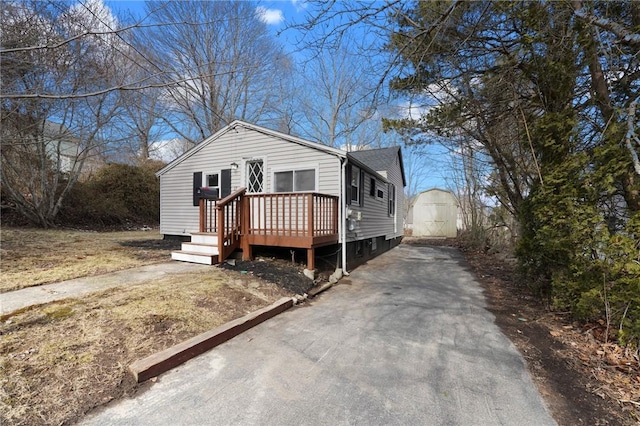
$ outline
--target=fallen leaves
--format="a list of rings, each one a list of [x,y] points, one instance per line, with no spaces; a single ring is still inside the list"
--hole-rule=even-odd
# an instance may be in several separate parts
[[[502,326],[528,361],[534,379],[538,380],[541,391],[549,400],[563,400],[558,406],[569,402],[574,408],[585,400],[576,389],[580,388],[602,399],[602,406],[608,416],[583,418],[592,424],[640,424],[640,362],[638,358],[638,350],[618,345],[612,338],[616,330],[608,329],[604,322],[583,324],[571,321],[566,312],[555,312],[528,292],[526,287],[518,282],[513,268],[497,267],[505,264],[503,259],[482,253],[468,252],[467,259],[474,269],[479,280],[483,283],[492,304],[491,308],[500,322],[500,315],[508,315],[508,321],[503,321]],[[562,376],[565,370],[573,370],[575,377],[571,382],[575,389],[561,381],[556,382],[566,387],[559,389],[561,395],[555,394],[548,384],[550,377]],[[550,341],[557,341],[561,346],[550,351],[536,345],[541,343],[530,331],[541,326]],[[576,414],[563,417],[570,410],[560,409],[558,423],[563,424],[574,424]],[[595,414],[597,410],[592,403],[590,412]],[[561,370],[555,370],[557,365]]]
[[[640,419],[640,359],[638,349],[622,346],[615,342],[603,342],[595,336],[603,336],[603,331],[592,325],[586,326],[587,330],[582,331],[573,325],[563,325],[548,322],[549,334],[563,343],[573,352],[566,356],[580,360],[584,373],[591,375],[597,382],[599,386],[591,391],[602,398],[612,400],[624,406],[624,412],[634,412],[636,417]]]

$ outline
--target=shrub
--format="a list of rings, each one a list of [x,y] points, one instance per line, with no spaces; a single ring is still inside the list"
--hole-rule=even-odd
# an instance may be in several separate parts
[[[631,213],[621,207],[623,203],[615,188],[607,186],[606,182],[614,179],[593,179],[593,175],[585,173],[592,159],[578,155],[570,157],[558,167],[547,172],[544,184],[534,187],[522,210],[523,235],[517,252],[523,271],[540,293],[549,298],[555,308],[570,311],[576,319],[587,321],[600,321],[607,326],[607,337],[618,337],[622,343],[637,345],[640,338],[640,212]],[[617,212],[626,212],[630,216],[612,220],[609,216]],[[614,206],[613,210],[607,209],[607,205]]]
[[[154,174],[163,164],[156,162],[148,162],[138,166],[114,163],[106,165],[86,181],[77,183],[68,197],[61,215],[61,221],[67,224],[105,226],[120,225],[129,223],[140,224],[155,224],[159,222],[159,180]]]

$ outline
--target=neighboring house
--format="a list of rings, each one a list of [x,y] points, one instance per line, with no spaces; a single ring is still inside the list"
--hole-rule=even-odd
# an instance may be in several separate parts
[[[458,200],[452,192],[435,188],[433,188],[422,192],[414,197],[408,211],[406,228],[412,229],[412,235],[422,237],[447,238],[454,238],[457,236],[458,214]]]
[[[46,154],[53,164],[53,168],[58,171],[64,173],[69,173],[75,170],[79,167],[78,160],[84,154],[83,150],[87,149],[79,138],[70,130],[65,125],[49,121],[46,121],[43,128],[42,137],[44,141]],[[86,155],[85,161],[83,165],[83,174],[87,174],[103,165],[94,149],[90,155]]]
[[[172,253],[173,259],[210,264],[222,261],[236,248],[241,248],[245,259],[252,258],[252,246],[274,246],[307,249],[307,268],[315,269],[315,248],[324,247],[340,254],[340,264],[352,266],[389,249],[399,243],[403,234],[404,176],[401,149],[397,147],[355,152],[347,152],[237,120],[203,141],[158,172],[160,179],[160,233],[166,236],[191,236],[191,243],[183,243],[183,251]]]

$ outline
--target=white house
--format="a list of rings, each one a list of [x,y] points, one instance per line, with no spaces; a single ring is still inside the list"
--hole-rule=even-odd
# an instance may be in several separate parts
[[[221,261],[237,248],[242,248],[244,258],[251,258],[252,246],[276,246],[307,249],[308,268],[314,269],[315,248],[335,245],[343,267],[361,262],[398,244],[403,234],[404,176],[401,149],[396,147],[354,152],[347,152],[248,123],[236,120],[173,161],[157,173],[160,178],[160,232],[166,236],[191,236],[191,243],[184,243],[182,251],[173,254],[174,259],[212,264]]]

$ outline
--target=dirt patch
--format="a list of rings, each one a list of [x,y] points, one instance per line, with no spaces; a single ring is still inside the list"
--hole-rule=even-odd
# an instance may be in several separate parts
[[[70,424],[80,419],[90,410],[126,395],[131,395],[145,388],[137,386],[126,367],[134,361],[169,347],[222,324],[266,306],[283,297],[293,295],[289,291],[252,275],[211,267],[203,271],[170,275],[163,279],[95,293],[78,300],[69,299],[23,310],[9,316],[0,325],[0,425],[17,425]]]
[[[519,285],[513,259],[479,252],[466,252],[465,255],[477,278],[484,288],[489,310],[495,315],[495,322],[517,347],[527,361],[529,370],[555,419],[561,425],[631,425],[640,423],[640,364],[637,350],[633,351],[610,342],[603,342],[595,337],[602,334],[603,324],[580,324],[572,321],[565,315],[545,309],[544,305],[531,294],[525,286]],[[444,245],[457,246],[457,242],[442,240],[432,241],[412,239],[408,244]]]
[[[0,292],[8,291],[81,277],[97,275],[129,268],[168,261],[172,250],[180,249],[180,242],[175,240],[163,240],[160,234],[155,231],[100,232],[71,229],[59,229],[9,228],[3,227],[0,234],[2,275],[0,277]]]
[[[275,258],[264,258],[260,257],[252,261],[233,260],[229,262],[223,262],[219,267],[256,277],[275,284],[296,294],[304,294],[309,292],[319,280],[312,280],[306,277],[303,273],[304,266],[299,265],[286,260]]]
[[[181,245],[181,241],[174,239],[150,238],[140,239],[128,240],[120,241],[119,244],[124,247],[128,247],[138,249],[160,251],[166,251],[179,250]]]

